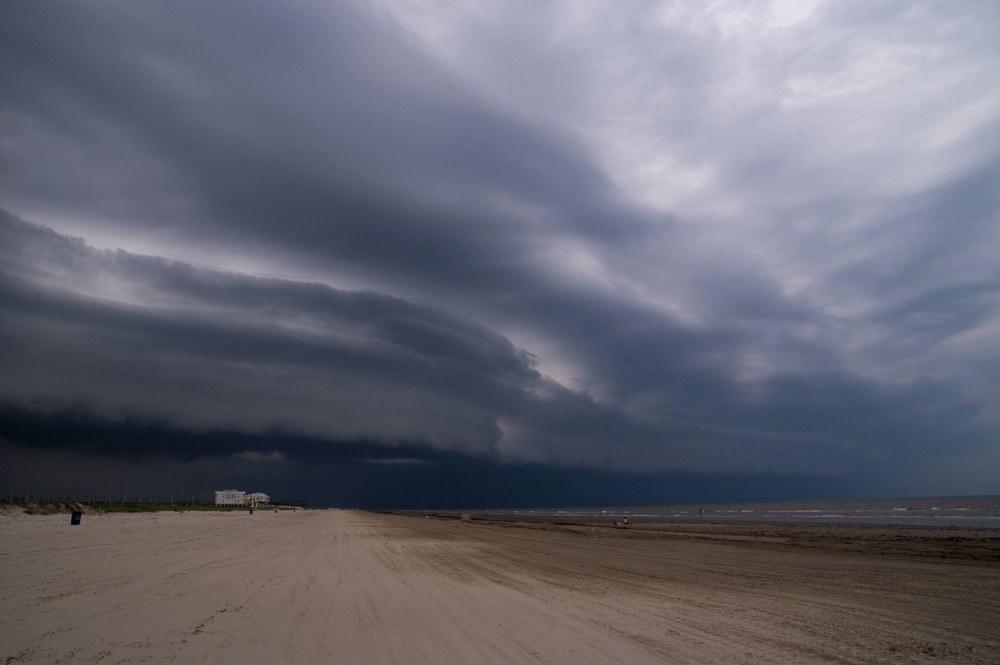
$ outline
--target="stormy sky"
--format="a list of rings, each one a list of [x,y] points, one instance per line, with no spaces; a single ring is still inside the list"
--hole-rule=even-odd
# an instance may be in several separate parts
[[[1000,493],[1000,5],[995,0],[904,2],[778,0],[741,2],[407,1],[338,2],[9,0],[0,11],[0,491],[183,494],[237,486],[325,505],[397,506],[590,504]]]

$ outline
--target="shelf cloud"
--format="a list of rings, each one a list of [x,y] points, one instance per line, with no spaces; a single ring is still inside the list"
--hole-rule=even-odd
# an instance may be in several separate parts
[[[829,478],[828,493],[994,493],[1000,476],[1000,124],[1000,20],[996,3],[797,3],[396,2],[363,3],[11,2],[0,11],[2,175],[0,179],[1,439],[22,472],[41,454],[90,455],[94,464],[172,465],[225,479],[227,465],[301,477],[322,503],[323,469],[362,468],[388,492],[406,474],[448,487],[424,467],[462,464],[521,473],[519,482],[606,477],[623,487],[642,474],[756,475],[783,480]],[[68,432],[90,433],[79,446]]]

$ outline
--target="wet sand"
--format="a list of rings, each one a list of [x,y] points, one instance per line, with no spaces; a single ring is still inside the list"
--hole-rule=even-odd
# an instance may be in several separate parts
[[[0,658],[5,663],[444,663],[1000,663],[1000,531],[983,530],[860,528],[849,525],[719,524],[646,524],[627,530],[598,525],[444,519],[344,511],[291,512],[85,515],[83,524],[72,528],[66,515],[0,517]]]

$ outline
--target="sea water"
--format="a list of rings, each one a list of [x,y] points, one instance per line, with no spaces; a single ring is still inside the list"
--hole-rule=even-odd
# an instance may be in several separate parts
[[[626,517],[633,521],[645,519],[670,520],[776,521],[791,522],[834,522],[913,525],[962,526],[981,528],[1000,528],[1000,495],[966,496],[796,502],[644,506],[584,508],[500,510],[483,511],[492,515],[581,518],[617,520]]]

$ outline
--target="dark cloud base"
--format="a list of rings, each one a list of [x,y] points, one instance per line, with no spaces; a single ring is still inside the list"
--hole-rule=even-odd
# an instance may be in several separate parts
[[[331,442],[280,433],[257,435],[226,431],[188,432],[157,423],[100,420],[78,410],[45,415],[9,406],[0,409],[0,482],[4,492],[39,495],[147,496],[159,500],[195,496],[202,501],[210,500],[212,491],[233,486],[270,493],[273,497],[304,500],[315,506],[379,509],[441,509],[640,505],[824,499],[844,495],[845,479],[825,476],[773,474],[624,473],[597,469],[566,468],[537,464],[507,464],[488,457],[473,457],[411,445],[385,446],[363,441]]]
[[[442,5],[415,21],[397,4],[233,1],[54,0],[0,3],[0,402],[25,411],[7,417],[4,477],[17,486],[187,493],[236,484],[337,505],[552,505],[810,497],[836,486],[838,497],[999,492],[1000,390],[999,145],[996,119],[997,29],[973,4],[891,8],[841,1],[779,31],[764,18],[747,23],[740,7],[667,16],[652,2],[642,37],[613,29],[630,11],[547,4],[543,13],[496,2],[460,26],[461,9]]]

